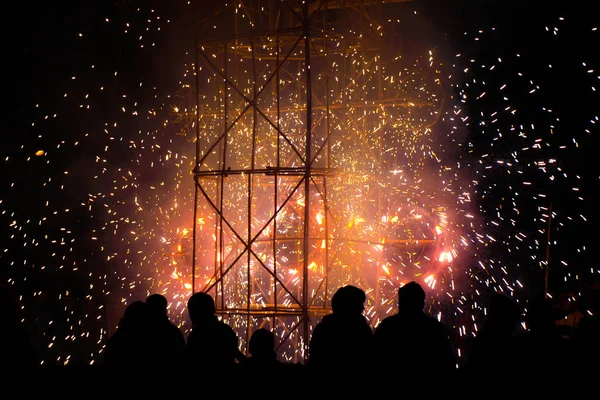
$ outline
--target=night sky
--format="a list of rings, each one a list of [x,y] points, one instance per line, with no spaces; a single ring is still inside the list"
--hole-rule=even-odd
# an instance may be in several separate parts
[[[117,189],[115,171],[132,167],[132,149],[126,145],[138,131],[150,132],[176,151],[186,146],[186,141],[168,141],[178,130],[172,125],[162,126],[173,103],[193,56],[195,24],[218,8],[217,2],[187,1],[128,1],[42,2],[36,5],[11,4],[6,15],[14,23],[4,26],[4,50],[5,127],[0,144],[0,198],[0,281],[16,290],[24,307],[23,316],[46,363],[89,363],[98,358],[98,351],[121,311],[124,297],[135,298],[145,293],[143,272],[117,271],[116,263],[132,245],[114,242],[102,228],[115,215],[101,210],[113,207],[122,215],[136,215],[119,201],[135,194]],[[470,120],[458,130],[462,141],[447,155],[465,166],[466,173],[480,184],[475,204],[483,219],[500,223],[483,223],[486,232],[498,239],[485,247],[485,257],[497,258],[533,291],[538,290],[543,275],[537,262],[546,257],[546,221],[540,208],[551,205],[556,218],[551,220],[550,289],[556,297],[565,292],[580,294],[600,276],[596,252],[600,174],[598,158],[600,67],[597,51],[600,46],[600,20],[584,3],[472,0],[448,1],[419,0],[401,5],[407,22],[403,27],[405,51],[417,53],[433,48],[453,76],[446,88],[458,105],[463,94],[470,100],[460,103]],[[165,163],[150,172],[137,166],[136,185],[149,187],[168,179],[174,172]],[[479,169],[483,161],[508,160],[517,151],[521,173]],[[518,113],[493,114],[504,109],[502,84],[509,84],[510,106]],[[508,133],[513,126],[528,132],[528,138],[495,135],[497,129]],[[441,140],[454,121],[442,120],[433,131]],[[515,248],[518,231],[528,238]],[[521,191],[515,213],[513,193]],[[38,149],[48,154],[36,156]],[[184,218],[182,213],[169,218]]]

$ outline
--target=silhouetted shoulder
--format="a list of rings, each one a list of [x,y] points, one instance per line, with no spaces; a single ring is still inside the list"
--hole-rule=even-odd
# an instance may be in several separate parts
[[[309,345],[309,352],[308,367],[313,371],[335,371],[335,373],[353,374],[364,373],[366,368],[371,364],[373,353],[373,332],[367,320],[363,314],[366,295],[362,289],[349,285],[338,289],[332,298],[332,314],[324,315],[314,328]]]
[[[431,373],[450,374],[456,370],[456,358],[449,332],[444,324],[424,312],[425,292],[419,284],[413,281],[399,288],[398,295],[398,313],[383,319],[375,329],[374,334],[376,365],[381,375],[388,379],[393,379],[401,376],[411,378],[421,375],[423,370]]]
[[[27,330],[21,321],[20,312],[21,309],[18,298],[6,285],[0,285],[0,364],[7,369],[11,369],[23,367],[34,367],[39,365],[40,359],[38,352],[33,343]]]

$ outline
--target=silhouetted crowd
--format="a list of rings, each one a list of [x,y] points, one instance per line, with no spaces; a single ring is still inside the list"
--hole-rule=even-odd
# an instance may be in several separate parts
[[[340,287],[331,298],[331,313],[322,317],[312,330],[306,363],[283,362],[278,355],[274,333],[265,328],[255,330],[248,341],[248,356],[240,350],[240,340],[233,328],[217,316],[213,296],[199,291],[188,298],[187,307],[192,326],[187,339],[179,328],[168,319],[167,299],[160,294],[152,294],[144,301],[134,301],[127,306],[115,332],[108,339],[100,365],[103,370],[126,374],[143,371],[160,371],[166,373],[176,369],[204,376],[210,383],[210,377],[219,375],[252,377],[259,381],[277,378],[286,379],[309,377],[317,381],[323,380],[341,387],[358,389],[363,382],[410,383],[428,377],[432,382],[468,377],[471,381],[499,387],[521,379],[542,384],[558,384],[563,377],[598,376],[599,345],[598,298],[597,294],[591,312],[582,319],[568,338],[561,334],[556,323],[557,316],[545,299],[529,302],[525,316],[518,303],[506,295],[495,292],[489,296],[485,318],[466,350],[465,361],[460,364],[448,328],[441,322],[424,311],[426,293],[418,283],[413,281],[401,286],[397,293],[397,312],[383,319],[373,330],[364,314],[366,295],[362,289],[351,285]],[[4,289],[0,294],[2,303],[1,358],[4,367],[15,368],[39,365],[38,357],[20,322],[17,304]],[[595,386],[595,381],[577,383]]]

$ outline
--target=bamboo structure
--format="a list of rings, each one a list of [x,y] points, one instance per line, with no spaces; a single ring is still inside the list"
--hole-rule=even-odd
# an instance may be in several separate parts
[[[193,290],[208,292],[215,298],[218,314],[237,330],[245,345],[253,331],[264,326],[274,331],[278,340],[277,352],[292,362],[305,362],[312,328],[319,318],[330,311],[330,296],[342,285],[353,284],[366,290],[369,298],[368,314],[374,320],[392,309],[397,280],[391,280],[384,258],[407,254],[416,260],[440,244],[440,238],[427,232],[418,232],[421,225],[430,230],[439,224],[437,210],[429,209],[403,216],[391,216],[399,209],[394,204],[408,192],[396,162],[398,150],[388,151],[387,136],[393,126],[407,141],[418,113],[422,130],[435,123],[434,112],[441,104],[426,91],[412,93],[399,89],[390,71],[398,55],[388,26],[381,23],[386,7],[401,6],[402,1],[348,0],[330,1],[263,0],[259,1],[235,1],[202,23],[197,36],[195,111],[191,116],[196,133],[195,196],[192,275]]]

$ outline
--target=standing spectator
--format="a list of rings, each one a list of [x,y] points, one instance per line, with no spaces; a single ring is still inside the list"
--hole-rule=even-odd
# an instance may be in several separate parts
[[[190,297],[187,304],[188,311],[192,324],[192,328],[187,340],[185,352],[188,364],[191,370],[209,371],[213,370],[221,372],[235,368],[237,364],[246,358],[239,349],[239,338],[231,327],[216,316],[216,310],[214,300],[210,294],[202,292],[197,292]]]
[[[156,293],[147,297],[146,302],[150,315],[152,346],[152,350],[155,362],[160,367],[168,367],[182,360],[185,347],[185,339],[181,330],[169,320],[167,306],[168,308],[168,301],[163,295]]]
[[[6,286],[0,284],[0,361],[4,371],[17,368],[29,368],[38,366],[40,362],[40,358],[38,353],[33,344],[28,332],[21,321],[20,312],[20,305],[17,297],[13,295],[10,289]]]
[[[377,366],[381,375],[385,379],[400,379],[407,383],[412,378],[426,374],[446,378],[456,372],[456,357],[447,328],[440,321],[424,313],[425,299],[426,295],[421,285],[416,282],[412,281],[399,288],[398,293],[398,310],[396,314],[386,317],[376,328],[374,332],[376,358]]]
[[[467,357],[464,370],[469,376],[485,374],[489,376],[504,377],[517,374],[515,368],[519,366],[521,337],[522,333],[519,328],[519,323],[521,316],[521,310],[517,303],[509,297],[495,291],[489,298],[488,312],[484,324],[473,340],[470,347],[467,351]]]
[[[126,307],[122,318],[119,322],[116,332],[108,339],[104,353],[103,365],[112,368],[125,369],[130,370],[147,367],[152,360],[150,349],[150,337],[149,333],[150,323],[148,308],[146,303],[138,300],[133,302]]]
[[[307,366],[311,372],[328,372],[338,376],[344,376],[344,374],[363,375],[372,366],[373,344],[373,332],[363,313],[365,306],[366,295],[363,290],[349,284],[338,289],[331,299],[332,313],[324,316],[314,329],[309,346],[309,357]]]

